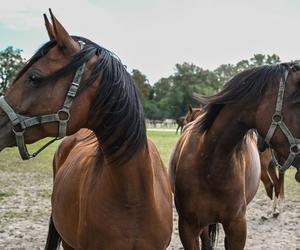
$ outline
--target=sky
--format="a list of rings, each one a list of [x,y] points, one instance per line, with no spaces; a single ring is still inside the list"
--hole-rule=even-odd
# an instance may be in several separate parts
[[[48,1],[38,0],[9,0],[2,2],[0,10],[0,50],[10,45],[23,50],[23,56],[28,59],[39,47],[49,39],[45,28],[42,14],[47,12],[50,7],[54,14],[70,34],[83,36],[116,53],[129,70],[138,69],[147,76],[151,84],[174,73],[175,64],[186,62],[195,64],[205,69],[213,70],[222,64],[229,63],[234,64],[243,59],[248,59],[257,53],[279,55],[283,62],[300,58],[300,13],[300,1],[296,0],[137,0],[55,0]]]

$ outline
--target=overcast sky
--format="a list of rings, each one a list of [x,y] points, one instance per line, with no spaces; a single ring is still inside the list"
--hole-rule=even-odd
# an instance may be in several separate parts
[[[69,33],[86,37],[116,53],[130,70],[136,68],[142,71],[148,78],[152,84],[162,77],[166,77],[174,72],[174,67],[176,63],[190,62],[206,69],[212,70],[224,63],[235,63],[243,59],[249,59],[254,53],[273,54],[278,54],[284,62],[300,58],[300,1],[296,0],[162,0],[69,0],[53,0],[49,1],[35,0],[10,0],[1,2],[0,13],[0,50],[10,45],[24,50],[24,57],[29,58],[48,38],[44,25],[42,14],[47,12],[50,7]]]

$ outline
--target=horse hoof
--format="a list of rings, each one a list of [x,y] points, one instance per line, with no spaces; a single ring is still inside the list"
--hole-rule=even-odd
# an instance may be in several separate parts
[[[300,169],[297,169],[297,174],[296,172],[295,177],[296,181],[300,183]]]

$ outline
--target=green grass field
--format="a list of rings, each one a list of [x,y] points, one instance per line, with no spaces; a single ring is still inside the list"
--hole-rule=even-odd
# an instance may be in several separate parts
[[[52,159],[57,146],[61,142],[57,141],[46,149],[35,158],[28,161],[22,161],[19,156],[17,148],[9,148],[0,153],[1,160],[0,163],[0,174],[4,172],[8,174],[14,172],[19,174],[26,173],[35,173],[41,180],[44,178],[48,178],[52,176]],[[157,131],[149,130],[147,133],[149,137],[153,140],[157,147],[167,168],[170,155],[180,135],[176,135],[174,131]],[[299,188],[299,184],[294,180],[295,170],[296,169],[292,168],[287,172],[287,176],[285,184],[286,190],[289,190],[289,194],[300,198]],[[32,152],[37,149],[45,143],[49,139],[45,139],[27,147]],[[0,187],[3,186],[9,185],[9,180],[4,179],[0,177]],[[11,195],[13,193],[0,193],[0,200],[7,195]]]
[[[0,155],[1,159],[0,164],[0,171],[27,171],[31,172],[34,171],[38,171],[44,173],[52,174],[52,161],[54,153],[60,141],[54,143],[47,148],[42,152],[35,158],[27,161],[22,161],[19,155],[17,147],[12,148],[8,148],[1,152]],[[150,129],[147,133],[149,137],[153,140],[157,147],[166,166],[168,162],[170,154],[175,145],[179,135],[176,135],[174,131],[151,131]],[[44,139],[32,145],[28,145],[28,148],[31,154],[32,153],[48,141],[50,139]]]

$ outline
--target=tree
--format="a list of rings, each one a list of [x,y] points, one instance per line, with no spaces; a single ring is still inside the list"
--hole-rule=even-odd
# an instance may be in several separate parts
[[[25,64],[25,60],[21,55],[22,50],[18,49],[14,49],[11,45],[5,49],[6,50],[0,51],[0,94],[3,95],[7,89],[10,83],[13,79],[17,73]]]
[[[159,110],[161,110],[162,118],[176,118],[183,115],[187,112],[188,105],[191,104],[194,106],[198,106],[199,104],[193,97],[193,93],[197,93],[207,95],[215,93],[219,87],[219,83],[217,78],[215,74],[209,70],[205,70],[193,64],[184,63],[182,64],[176,64],[174,74],[168,78],[164,78],[159,81],[155,86],[155,90],[154,95],[157,101]]]
[[[152,88],[148,81],[147,77],[138,70],[137,69],[133,69],[131,74],[139,90],[141,98],[143,102],[149,98],[151,91]]]

